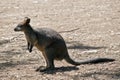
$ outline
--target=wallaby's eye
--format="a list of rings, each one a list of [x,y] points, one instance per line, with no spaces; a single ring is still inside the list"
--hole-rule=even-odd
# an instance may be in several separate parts
[[[20,24],[18,24],[17,27],[22,27],[22,25]]]
[[[17,25],[17,28],[22,28],[22,25]]]

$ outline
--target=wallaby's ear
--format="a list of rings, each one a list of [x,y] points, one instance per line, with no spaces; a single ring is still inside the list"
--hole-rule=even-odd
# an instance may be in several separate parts
[[[27,24],[31,23],[30,22],[30,18],[26,17],[24,19],[24,23]]]

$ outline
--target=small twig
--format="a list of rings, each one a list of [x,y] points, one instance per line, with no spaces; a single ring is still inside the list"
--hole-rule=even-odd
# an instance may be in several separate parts
[[[75,29],[74,29],[66,31],[60,31],[59,33],[71,32],[75,31],[80,29],[81,28],[77,28]]]

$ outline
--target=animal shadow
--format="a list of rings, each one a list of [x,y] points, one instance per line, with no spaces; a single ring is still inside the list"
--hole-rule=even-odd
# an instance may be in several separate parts
[[[18,64],[14,64],[13,62],[3,62],[5,63],[0,63],[0,70],[6,69],[8,67],[14,67]]]
[[[53,70],[45,71],[41,73],[48,74],[54,74],[58,72],[65,72],[74,70],[78,70],[80,69],[75,66],[70,66],[62,67],[64,66],[60,67],[57,67]]]
[[[9,41],[11,40],[0,40],[0,45],[6,44],[11,42]]]
[[[94,49],[100,49],[105,48],[107,47],[101,46],[96,46],[98,47],[94,46],[91,46],[82,44],[78,41],[72,41],[70,42],[66,42],[67,46],[68,44],[67,48],[70,49],[89,49],[87,50]]]

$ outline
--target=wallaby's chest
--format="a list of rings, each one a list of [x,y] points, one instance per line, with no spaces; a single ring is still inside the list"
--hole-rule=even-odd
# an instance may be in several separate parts
[[[26,40],[30,43],[34,45],[37,41],[36,35],[31,33],[29,34],[25,34]]]

